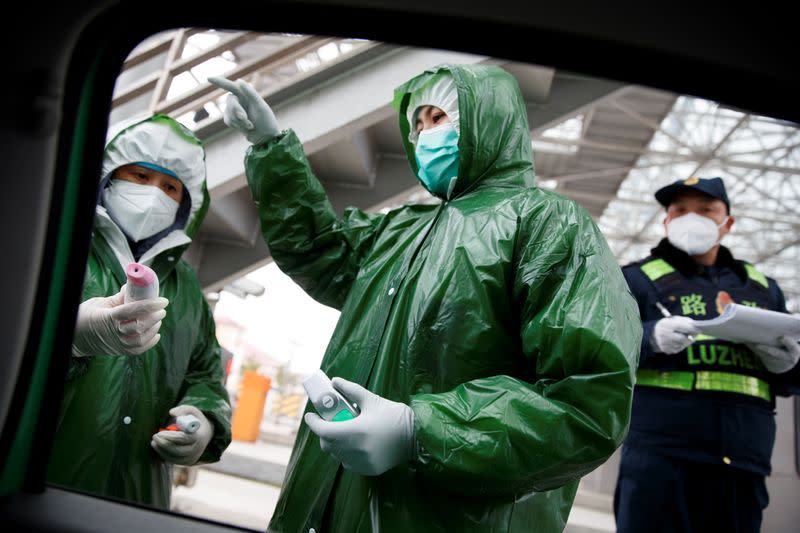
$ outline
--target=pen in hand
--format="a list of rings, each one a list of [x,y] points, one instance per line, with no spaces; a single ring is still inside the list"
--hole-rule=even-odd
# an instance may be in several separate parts
[[[673,316],[660,302],[656,301],[655,305],[660,311],[664,317],[668,318]],[[693,335],[687,335],[687,337],[692,343],[696,341]]]

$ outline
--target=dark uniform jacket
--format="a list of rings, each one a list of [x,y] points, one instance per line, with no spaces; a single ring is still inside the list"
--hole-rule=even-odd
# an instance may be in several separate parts
[[[715,464],[725,464],[764,475],[770,474],[770,459],[775,437],[774,396],[800,393],[800,365],[781,375],[769,373],[755,354],[747,346],[701,335],[685,350],[676,354],[656,353],[651,344],[654,325],[664,316],[655,303],[659,302],[673,315],[682,315],[701,320],[718,316],[729,301],[787,313],[783,294],[774,280],[763,275],[750,264],[734,259],[727,247],[721,247],[715,265],[704,267],[664,239],[651,251],[653,255],[623,267],[623,273],[638,303],[643,323],[643,338],[632,411],[631,426],[626,446],[646,447],[666,455]]]

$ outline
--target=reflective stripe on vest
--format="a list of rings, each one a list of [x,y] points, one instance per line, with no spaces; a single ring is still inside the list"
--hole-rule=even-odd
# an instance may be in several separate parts
[[[761,273],[752,265],[746,262],[744,265],[749,278],[763,286],[764,288],[768,288],[769,284],[767,278]]]
[[[660,259],[654,259],[642,264],[640,268],[643,272],[651,281],[655,281],[666,275],[676,271],[666,260]],[[760,272],[752,265],[748,263],[744,263],[744,265],[748,278],[752,280],[767,289],[769,288],[769,284],[765,275]]]
[[[673,267],[663,259],[654,259],[643,264],[640,268],[651,281],[655,281],[663,276],[676,271]]]
[[[768,383],[756,377],[724,372],[712,371],[699,371],[695,372],[681,371],[661,371],[650,369],[638,369],[636,384],[640,385],[689,391],[694,390],[720,391],[741,394],[760,398],[766,401],[771,401],[770,387]]]

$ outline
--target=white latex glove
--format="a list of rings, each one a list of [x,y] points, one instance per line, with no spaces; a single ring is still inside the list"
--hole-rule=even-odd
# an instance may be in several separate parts
[[[700,333],[700,331],[693,323],[692,319],[684,316],[674,316],[661,319],[655,324],[651,339],[651,345],[655,351],[659,353],[674,354],[680,352],[694,342],[694,338],[690,336]]]
[[[118,294],[108,297],[97,297],[89,299],[80,304],[76,322],[73,345],[73,354],[79,357],[98,355],[139,355],[159,343],[161,321],[166,315],[165,308],[169,302],[166,298],[160,297],[137,301],[123,304],[125,285]]]
[[[251,84],[243,80],[231,81],[221,77],[209,77],[208,82],[232,93],[228,96],[223,116],[223,120],[226,125],[243,133],[251,144],[258,144],[269,140],[277,136],[280,132],[275,115],[269,106]]]
[[[800,345],[798,341],[788,336],[784,336],[779,339],[784,347],[779,347],[768,345],[748,345],[756,354],[760,359],[769,372],[778,374],[786,372],[795,367],[800,359]]]
[[[335,376],[332,380],[333,386],[349,400],[359,406],[360,414],[354,419],[337,422],[329,422],[324,420],[315,413],[306,413],[305,420],[312,432],[319,436],[321,449],[339,460],[343,467],[358,474],[370,476],[379,475],[400,464],[412,459],[414,447],[414,413],[407,405],[382,398],[357,384]]]
[[[187,405],[181,405],[170,409],[169,414],[175,417],[189,414],[193,415],[200,421],[200,425],[195,433],[185,433],[181,431],[161,431],[152,435],[151,446],[166,462],[174,464],[187,466],[196,464],[207,447],[213,436],[213,425],[200,410],[193,406]]]

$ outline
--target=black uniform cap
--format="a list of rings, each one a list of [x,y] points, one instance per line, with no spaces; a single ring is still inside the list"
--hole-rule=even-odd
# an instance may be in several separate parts
[[[686,190],[696,190],[723,201],[726,205],[728,212],[730,212],[730,202],[728,198],[723,180],[719,177],[705,178],[692,177],[684,180],[679,180],[658,190],[655,194],[655,197],[659,203],[665,207],[669,206],[673,199],[677,194]]]

